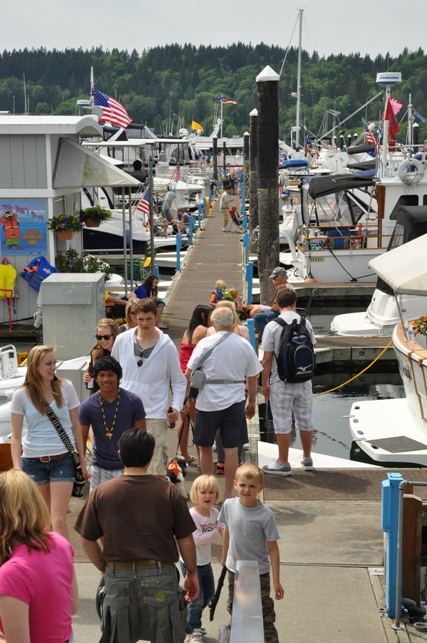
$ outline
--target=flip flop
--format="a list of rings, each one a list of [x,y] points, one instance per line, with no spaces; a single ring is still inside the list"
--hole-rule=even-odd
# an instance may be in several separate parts
[[[168,325],[161,322],[161,323],[158,324],[158,328],[161,329],[167,329],[169,328]]]
[[[196,461],[197,460],[196,456],[192,455],[191,454],[188,460],[187,459],[187,464],[190,464]]]

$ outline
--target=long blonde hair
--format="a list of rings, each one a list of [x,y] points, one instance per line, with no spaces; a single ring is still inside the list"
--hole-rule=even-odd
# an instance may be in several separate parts
[[[99,327],[108,328],[115,339],[120,333],[120,328],[118,324],[114,320],[107,318],[103,318],[96,325],[95,331],[96,333]],[[93,365],[99,357],[104,356],[104,350],[98,341],[91,350],[92,360]]]
[[[43,379],[38,370],[38,368],[42,360],[48,353],[55,352],[54,346],[40,345],[32,348],[28,354],[27,361],[27,370],[22,388],[26,388],[29,398],[36,409],[42,414],[46,414],[44,397],[43,396]],[[57,406],[60,409],[64,403],[61,388],[61,383],[65,381],[63,378],[57,378],[51,381],[52,392]]]
[[[28,550],[39,549],[49,552],[49,543],[50,537],[47,531],[50,527],[50,519],[47,507],[35,484],[27,474],[17,469],[13,469],[0,475],[0,566],[11,557],[10,547],[12,538],[15,538],[18,542],[27,546]]]

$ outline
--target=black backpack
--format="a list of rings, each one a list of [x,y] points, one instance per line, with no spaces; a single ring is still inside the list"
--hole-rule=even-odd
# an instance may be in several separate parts
[[[281,317],[277,317],[273,321],[279,324],[283,329],[280,338],[279,350],[277,356],[275,353],[279,378],[286,383],[295,383],[308,381],[313,378],[316,363],[316,359],[313,345],[310,338],[310,334],[307,329],[304,318],[301,318],[299,323],[295,318],[289,325]]]

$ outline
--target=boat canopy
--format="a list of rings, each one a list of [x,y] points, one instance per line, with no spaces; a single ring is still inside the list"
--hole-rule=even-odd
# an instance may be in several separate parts
[[[333,175],[312,178],[310,182],[309,191],[309,196],[314,199],[347,190],[364,187],[373,186],[374,182],[373,178],[358,174],[337,174]]]
[[[396,224],[387,249],[387,253],[422,236],[427,234],[427,206],[400,206],[397,213]],[[377,289],[389,295],[393,295],[393,289],[386,281],[379,277],[377,283]]]
[[[427,296],[427,232],[417,238],[413,238],[399,247],[394,247],[392,252],[387,252],[371,260],[368,264],[391,289],[396,294],[406,294]],[[402,206],[397,213],[403,215],[402,210],[409,211],[405,213],[414,220],[417,215],[420,223],[416,226],[419,230],[427,230],[427,206]]]
[[[116,167],[103,157],[95,154],[71,139],[60,138],[53,176],[53,189],[99,187],[108,186],[113,187],[140,186],[140,182]]]

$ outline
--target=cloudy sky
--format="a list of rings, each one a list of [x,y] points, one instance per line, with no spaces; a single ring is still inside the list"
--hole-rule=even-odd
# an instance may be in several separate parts
[[[1,50],[44,47],[61,49],[98,46],[141,51],[145,48],[172,43],[208,44],[225,46],[234,42],[275,44],[286,48],[290,42],[299,8],[304,9],[303,47],[310,52],[316,50],[322,55],[358,52],[374,56],[379,53],[397,55],[406,47],[411,51],[420,48],[427,49],[427,2],[407,3],[397,0],[307,0],[302,5],[290,0],[242,0],[236,3],[229,0],[217,0],[210,2],[203,0],[88,0],[1,0],[2,26]],[[298,27],[292,40],[294,46],[298,41]]]

